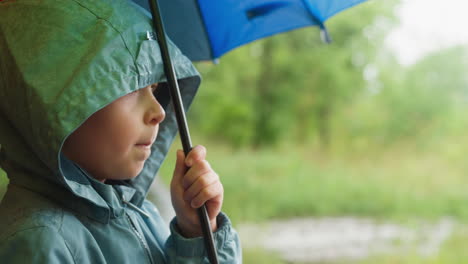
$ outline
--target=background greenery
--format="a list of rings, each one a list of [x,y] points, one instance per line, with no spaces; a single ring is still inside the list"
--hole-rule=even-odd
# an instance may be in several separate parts
[[[328,46],[320,42],[318,29],[307,28],[261,40],[237,49],[222,57],[219,66],[204,62],[196,65],[205,78],[189,115],[189,120],[194,142],[207,146],[210,163],[221,176],[225,189],[224,209],[236,224],[246,221],[262,222],[271,219],[305,216],[360,216],[401,221],[412,219],[436,220],[447,215],[463,225],[468,221],[468,206],[466,149],[468,145],[468,92],[468,48],[460,46],[438,51],[409,66],[401,66],[384,46],[385,37],[398,22],[393,12],[398,1],[371,1],[339,14],[327,23],[334,42]],[[376,256],[361,263],[468,263],[468,255],[464,249],[468,242],[468,232],[461,226],[436,257],[424,258],[416,256]],[[278,257],[258,249],[248,249],[245,254],[245,263],[283,263]],[[171,178],[177,142],[160,172],[167,183]],[[6,178],[0,175],[0,186],[5,186]]]
[[[405,67],[400,65],[383,45],[386,34],[398,23],[392,12],[398,1],[384,1],[362,4],[332,19],[328,25],[334,39],[333,44],[325,45],[319,41],[317,29],[307,28],[262,40],[238,49],[221,58],[220,66],[207,63],[197,64],[205,79],[189,116],[194,139],[208,147],[212,164],[223,178],[226,189],[226,208],[236,221],[261,221],[266,219],[305,216],[350,215],[393,218],[415,216],[433,218],[447,215],[467,220],[468,210],[465,206],[468,196],[465,191],[467,165],[464,154],[468,139],[464,132],[468,126],[467,110],[468,56],[466,47],[452,47],[429,55],[413,65]],[[161,170],[166,179],[170,179],[172,167],[168,165]],[[170,153],[167,164],[173,164],[174,153]]]
[[[0,167],[0,200],[2,199],[6,190],[6,187],[8,183],[8,180],[6,176],[6,174]]]

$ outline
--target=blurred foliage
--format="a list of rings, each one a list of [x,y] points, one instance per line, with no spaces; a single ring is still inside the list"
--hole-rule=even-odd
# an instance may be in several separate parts
[[[8,181],[7,178],[6,174],[2,169],[1,167],[0,169],[0,201],[3,196],[5,190],[4,190]]]
[[[449,216],[465,224],[468,220],[467,195],[466,190],[468,166],[465,159],[468,142],[468,115],[464,114],[468,109],[468,47],[451,47],[428,55],[413,65],[401,66],[385,45],[386,36],[398,23],[394,10],[399,1],[370,1],[339,14],[326,23],[334,42],[328,45],[321,43],[318,28],[306,28],[260,40],[235,50],[222,57],[219,66],[201,62],[197,65],[204,79],[189,116],[195,141],[208,147],[208,159],[222,179],[225,190],[223,211],[227,212],[235,225],[244,221],[263,222],[272,219],[303,217],[352,216],[391,220],[425,219],[433,220]],[[468,242],[466,232],[454,234],[438,255],[423,258],[417,255],[379,256],[357,263],[466,263],[468,258],[463,249]],[[282,263],[279,257],[257,249],[247,249],[245,263]],[[165,165],[160,173],[169,181],[172,165]],[[168,164],[173,164],[174,153],[170,153]]]
[[[418,254],[416,249],[411,253],[397,255],[377,256],[361,261],[350,261],[345,263],[354,264],[371,264],[375,263],[388,264],[405,264],[409,263],[426,264],[451,264],[468,263],[468,253],[466,250],[466,246],[468,243],[468,228],[462,226],[457,228],[456,232],[443,244],[441,250],[428,256],[422,256]]]
[[[423,145],[435,135],[448,136],[449,131],[457,130],[466,125],[464,118],[460,116],[460,111],[464,111],[467,100],[468,84],[468,78],[465,73],[468,68],[468,49],[464,47],[452,47],[430,55],[408,68],[404,68],[394,63],[387,63],[379,68],[380,78],[368,83],[368,92],[349,105],[349,109],[342,113],[341,119],[344,123],[339,124],[348,133],[346,139],[349,143],[358,138],[372,140],[378,144],[391,144],[404,140],[424,140]],[[343,138],[342,134],[337,138]]]
[[[1,201],[6,191],[7,183],[8,185],[8,179],[5,171],[0,167],[0,201]],[[1,146],[0,144],[0,148],[1,150]]]
[[[350,11],[346,11],[331,19],[328,24],[329,30],[334,38],[332,43],[328,45],[321,42],[317,28],[306,28],[260,40],[231,52],[222,58],[219,66],[208,63],[199,63],[198,67],[205,78],[190,116],[194,127],[206,135],[228,142],[235,147],[250,146],[255,148],[274,145],[282,140],[293,138],[300,143],[316,139],[325,147],[329,144],[331,133],[331,121],[336,112],[358,95],[366,86],[364,71],[372,64],[383,43],[385,35],[396,22],[391,8],[396,1],[387,1],[379,3],[371,2],[355,7]]]
[[[336,261],[331,261],[315,262],[313,263],[342,264],[373,264],[377,263],[382,264],[452,264],[468,263],[468,253],[466,250],[466,246],[468,243],[468,231],[466,227],[458,226],[453,234],[442,246],[440,250],[424,256],[419,253],[420,249],[415,246],[414,250],[408,249],[400,254],[372,256],[365,259],[354,260],[343,259]],[[281,264],[292,263],[281,259],[281,256],[260,248],[253,249],[244,249],[243,255],[243,263],[250,264],[264,264],[269,263]]]
[[[269,252],[261,248],[256,248],[252,249],[248,248],[244,248],[246,249],[243,249],[243,256],[242,263],[249,264],[284,264],[285,262],[281,260],[281,257],[275,253]]]
[[[339,14],[328,22],[328,27],[334,39],[330,45],[321,43],[317,28],[306,28],[260,40],[235,50],[221,58],[221,64],[201,63],[197,65],[204,78],[202,85],[189,117],[192,129],[212,140],[240,149],[246,147],[254,149],[274,147],[285,142],[304,145],[326,151],[344,150],[349,151],[386,147],[406,141],[418,141],[422,147],[463,129],[467,119],[462,115],[467,99],[467,47],[453,47],[430,55],[413,65],[405,67],[398,64],[394,57],[384,46],[385,36],[398,23],[393,10],[398,1],[371,1]]]
[[[229,147],[195,137],[193,142],[203,142],[208,150],[208,159],[216,172],[220,175],[225,191],[223,210],[229,215],[234,224],[245,222],[263,222],[272,219],[284,219],[298,217],[355,216],[391,220],[402,220],[410,218],[437,219],[443,216],[449,216],[463,222],[468,222],[468,195],[466,191],[466,174],[468,167],[465,157],[465,147],[468,143],[468,135],[436,144],[421,152],[416,144],[407,143],[372,151],[355,151],[348,153],[328,153],[312,150],[307,146],[284,146],[280,148],[255,150],[243,149],[236,150]],[[166,183],[170,181],[176,154],[173,148],[161,170],[161,175]]]
[[[430,54],[413,65],[401,66],[383,44],[386,34],[397,23],[392,12],[397,1],[382,1],[363,4],[332,18],[328,26],[335,41],[330,45],[321,44],[314,29],[306,28],[253,43],[222,57],[220,66],[203,63],[198,65],[205,79],[190,115],[192,131],[209,150],[209,159],[218,173],[222,175],[225,188],[225,209],[235,221],[263,221],[268,219],[307,216],[351,215],[382,218],[395,218],[416,216],[428,218],[452,216],[463,221],[468,220],[468,216],[465,174],[468,170],[465,155],[468,138],[465,132],[468,128],[467,104],[468,100],[468,47],[453,47]],[[162,176],[170,177],[172,168],[162,168]]]

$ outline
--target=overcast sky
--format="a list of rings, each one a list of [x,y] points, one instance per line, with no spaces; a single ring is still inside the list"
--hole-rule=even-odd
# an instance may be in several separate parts
[[[413,63],[427,53],[439,49],[457,44],[461,44],[468,45],[468,0],[402,0],[402,3],[397,12],[401,19],[401,25],[388,36],[387,43],[395,52],[400,62],[405,65]]]

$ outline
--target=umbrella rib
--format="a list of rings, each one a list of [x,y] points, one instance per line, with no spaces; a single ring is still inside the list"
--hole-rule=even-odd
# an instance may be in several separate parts
[[[329,43],[331,42],[331,38],[325,26],[323,17],[320,14],[319,10],[312,4],[310,0],[303,0],[303,2],[312,18],[319,26],[321,30],[321,35],[324,42]]]

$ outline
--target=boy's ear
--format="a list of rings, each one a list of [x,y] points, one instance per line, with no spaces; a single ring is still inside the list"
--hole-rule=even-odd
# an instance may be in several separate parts
[[[159,83],[158,86],[153,94],[159,103],[163,108],[165,111],[170,102],[170,95],[169,88],[167,83]]]

